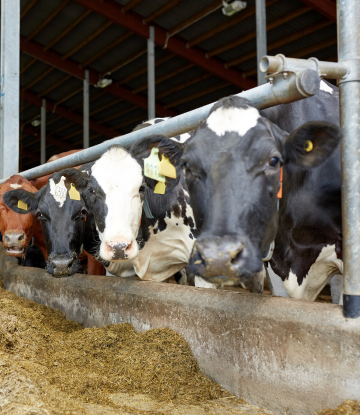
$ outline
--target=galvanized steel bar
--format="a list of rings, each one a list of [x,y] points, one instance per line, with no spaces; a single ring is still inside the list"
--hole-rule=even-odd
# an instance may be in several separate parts
[[[118,137],[112,139],[82,151],[54,161],[50,163],[30,169],[21,173],[22,176],[28,179],[32,179],[46,175],[65,168],[80,165],[98,158],[105,152],[110,145],[119,144],[128,149],[135,142],[139,140],[155,134],[161,134],[170,137],[195,129],[201,121],[208,116],[213,103],[207,105],[167,120],[137,131]],[[265,84],[250,90],[244,91],[237,95],[248,99],[254,105],[260,109],[267,108],[282,103],[286,103],[299,100],[315,94],[319,89],[320,79],[314,71],[308,70],[296,77],[292,76],[285,79],[281,76],[277,77],[274,82]],[[2,179],[1,183],[7,179]]]
[[[311,58],[306,60],[302,59],[288,58],[280,54],[275,56],[263,56],[259,64],[260,70],[265,73],[290,72],[300,72],[306,69],[311,69],[318,72],[323,78],[337,79],[344,77],[349,71],[348,65],[335,62],[318,61],[317,59]]]
[[[46,99],[42,99],[41,116],[41,152],[40,163],[43,164],[46,162]]]
[[[85,70],[84,84],[83,93],[83,147],[84,149],[89,148],[89,110],[90,112],[89,105],[89,70]]]
[[[351,69],[350,74],[339,82],[340,94],[340,104],[341,124],[343,129],[342,162],[342,197],[343,231],[344,273],[344,316],[352,318],[360,317],[360,32],[359,28],[360,16],[360,0],[337,1],[338,41],[338,51],[339,61]]]
[[[266,0],[256,0],[256,32],[257,54],[257,58],[258,68],[261,58],[267,54],[267,42],[266,19]],[[258,69],[257,76],[258,84],[259,85],[266,83],[265,74]]]
[[[149,38],[147,41],[147,54],[148,76],[148,119],[152,119],[155,118],[155,59],[155,31],[153,26],[149,26]]]
[[[20,1],[8,0],[1,0],[1,81],[0,85],[1,89],[0,96],[0,177],[7,177],[17,173],[19,166],[19,81],[20,59]]]

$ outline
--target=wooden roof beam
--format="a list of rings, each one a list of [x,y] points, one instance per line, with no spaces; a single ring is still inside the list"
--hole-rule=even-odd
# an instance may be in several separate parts
[[[328,0],[301,0],[301,1],[326,17],[333,22],[336,22],[337,18],[336,5],[337,4],[333,2]]]
[[[78,63],[75,62],[68,59],[62,60],[59,54],[51,50],[45,52],[41,46],[35,42],[26,42],[22,36],[20,38],[20,49],[24,52],[79,79],[84,80],[84,70],[79,67]],[[107,91],[134,104],[135,104],[142,108],[147,109],[148,106],[147,97],[141,95],[135,94],[129,89],[121,85],[113,83],[106,88]],[[178,114],[174,111],[165,109],[161,104],[157,103],[156,106],[156,113],[160,116],[173,116]],[[101,74],[93,70],[89,70],[90,80],[91,84],[95,85],[101,77]]]
[[[204,51],[198,48],[189,49],[183,39],[177,36],[172,37],[167,41],[166,30],[154,24],[155,30],[155,43],[163,47],[167,43],[167,49],[172,52],[180,56],[194,64],[235,85],[242,89],[247,89],[255,87],[258,83],[253,79],[245,79],[239,70],[224,68],[224,62],[215,58],[206,59]],[[99,14],[104,16],[115,23],[120,25],[147,39],[149,35],[149,27],[143,24],[143,18],[134,12],[128,12],[125,14],[121,12],[122,7],[117,3],[113,1],[104,3],[96,0],[76,0],[77,2]],[[276,0],[268,0],[268,3],[278,1]],[[160,117],[162,115],[157,111]],[[237,19],[235,17],[230,20]]]

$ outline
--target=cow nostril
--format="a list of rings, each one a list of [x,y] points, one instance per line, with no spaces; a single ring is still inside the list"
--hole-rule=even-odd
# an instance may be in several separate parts
[[[229,253],[231,258],[231,264],[236,265],[240,262],[242,254],[243,249],[243,245],[242,243],[240,247],[237,251]]]
[[[9,237],[5,235],[3,238],[3,239],[5,243],[9,243],[10,242],[10,238]]]
[[[129,252],[132,248],[132,242],[130,242],[125,249],[125,252]]]
[[[21,234],[18,239],[19,242],[21,242],[25,240],[25,235],[23,234]]]

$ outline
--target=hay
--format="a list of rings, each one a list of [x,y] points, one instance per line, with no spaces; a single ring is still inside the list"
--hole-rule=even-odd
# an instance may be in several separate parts
[[[352,400],[346,400],[335,409],[326,409],[316,414],[319,415],[360,415],[360,403],[356,401]]]
[[[117,393],[140,393],[158,401],[186,404],[200,404],[208,401],[225,397],[230,395],[201,373],[188,345],[182,337],[170,329],[155,329],[142,333],[136,333],[130,324],[117,324],[99,328],[85,329],[77,323],[66,320],[63,314],[50,308],[16,296],[10,292],[0,289],[0,408],[0,414],[85,414],[84,403],[113,407],[118,407],[110,397]]]

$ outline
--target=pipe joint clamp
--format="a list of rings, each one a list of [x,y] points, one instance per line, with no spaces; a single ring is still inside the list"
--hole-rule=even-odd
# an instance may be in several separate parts
[[[348,67],[348,71],[347,73],[344,77],[340,78],[338,82],[339,84],[347,82],[360,82],[360,59],[351,59],[347,60],[342,60],[338,62],[344,64]]]

